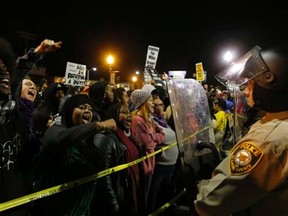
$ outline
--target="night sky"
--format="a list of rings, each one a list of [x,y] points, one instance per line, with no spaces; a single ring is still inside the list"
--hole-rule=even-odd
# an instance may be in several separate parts
[[[2,8],[1,21],[2,29],[0,35],[5,37],[11,41],[18,55],[22,55],[27,47],[36,47],[44,38],[63,41],[63,47],[54,53],[46,55],[42,63],[46,66],[49,74],[57,76],[64,76],[67,61],[87,65],[87,68],[98,67],[97,75],[90,74],[90,77],[98,79],[94,76],[106,76],[109,69],[106,60],[107,54],[111,54],[116,58],[112,69],[120,71],[121,81],[128,81],[136,70],[143,71],[145,63],[148,45],[152,45],[160,48],[156,69],[160,73],[166,72],[170,70],[187,70],[187,77],[191,77],[195,69],[195,64],[201,61],[208,74],[208,81],[214,82],[213,75],[218,72],[225,66],[222,59],[223,52],[228,49],[235,50],[240,56],[256,45],[266,48],[271,45],[286,42],[288,38],[287,27],[288,10],[284,6],[274,2],[258,4],[250,2],[246,3],[242,1],[233,1],[229,4],[220,4],[216,1],[152,1],[85,1],[69,1],[69,4],[53,0],[36,4],[26,1],[22,1],[16,4],[14,1],[8,2],[6,8]],[[20,32],[27,32],[36,36],[25,44],[25,40],[20,37]],[[6,9],[9,16],[3,14]]]

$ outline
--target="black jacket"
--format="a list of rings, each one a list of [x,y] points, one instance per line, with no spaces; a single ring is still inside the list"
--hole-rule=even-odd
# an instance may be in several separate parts
[[[91,207],[92,211],[92,215],[100,212],[103,214],[109,214],[109,212],[105,212],[111,210],[111,206],[115,204],[120,204],[123,200],[124,193],[123,190],[126,184],[126,170],[122,170],[100,178],[97,183],[96,195]],[[127,148],[119,140],[114,132],[102,132],[104,133],[99,133],[94,136],[95,156],[95,161],[97,168],[101,171],[105,170],[124,163],[124,152]]]

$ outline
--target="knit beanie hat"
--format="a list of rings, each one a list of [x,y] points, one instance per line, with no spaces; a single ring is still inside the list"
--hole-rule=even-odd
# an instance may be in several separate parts
[[[138,109],[141,105],[145,103],[151,95],[149,92],[139,89],[134,90],[131,94],[131,100],[135,107],[135,109]]]
[[[151,84],[144,84],[142,88],[142,90],[149,92],[147,93],[153,93],[151,92],[157,88]]]

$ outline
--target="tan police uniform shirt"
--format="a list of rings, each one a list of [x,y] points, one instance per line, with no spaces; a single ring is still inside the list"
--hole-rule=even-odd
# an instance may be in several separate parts
[[[267,114],[267,116],[254,124],[249,131],[234,147],[229,154],[219,165],[214,171],[212,179],[199,181],[197,198],[194,202],[197,210],[201,216],[212,215],[218,216],[235,215],[247,215],[252,216],[259,215],[288,216],[288,118],[288,112]]]

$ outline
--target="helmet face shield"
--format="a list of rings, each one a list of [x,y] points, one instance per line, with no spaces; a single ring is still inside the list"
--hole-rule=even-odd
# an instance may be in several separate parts
[[[261,47],[257,46],[254,47],[254,48],[249,51],[239,59],[236,61],[231,63],[231,64],[218,74],[215,77],[220,83],[226,86],[233,86],[237,87],[241,90],[244,90],[246,85],[248,81],[255,78],[259,75],[264,73],[268,71],[268,68],[262,58],[260,54]]]

